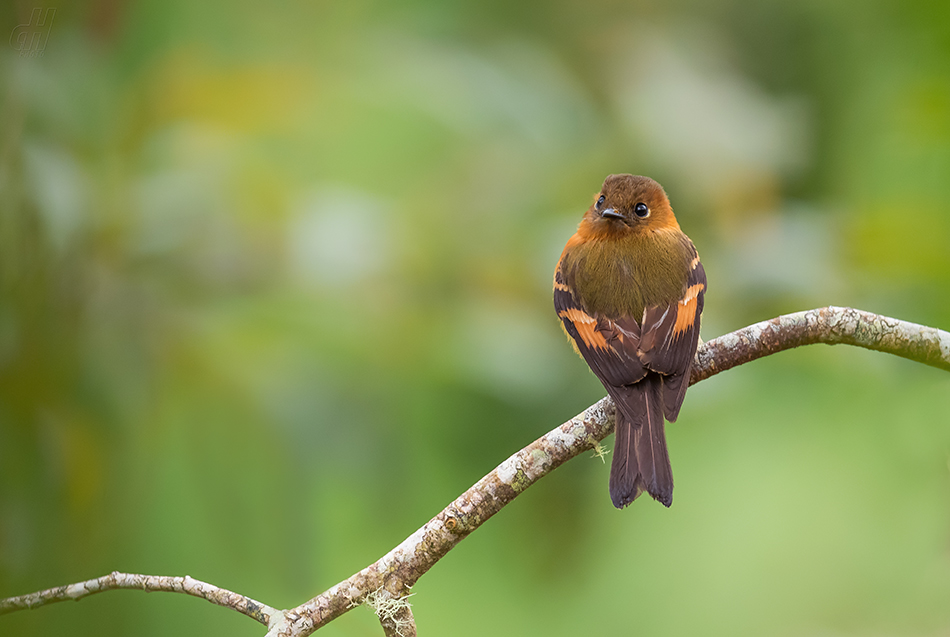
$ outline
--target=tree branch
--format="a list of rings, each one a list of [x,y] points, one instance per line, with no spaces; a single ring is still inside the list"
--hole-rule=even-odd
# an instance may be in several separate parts
[[[55,602],[80,599],[93,594],[116,589],[129,589],[185,593],[231,609],[246,615],[268,627],[272,617],[281,613],[275,609],[244,596],[186,576],[156,576],[116,572],[88,581],[58,587],[26,595],[0,600],[0,615],[17,610],[30,609]]]
[[[511,456],[403,542],[373,564],[292,610],[279,611],[244,597],[192,579],[114,573],[103,578],[0,601],[0,613],[67,599],[77,599],[109,588],[139,588],[189,593],[243,613],[269,626],[268,637],[304,637],[354,607],[365,603],[376,611],[388,636],[415,637],[415,627],[406,597],[417,580],[458,543],[537,480],[576,455],[593,448],[613,430],[614,405],[606,397],[568,421]],[[776,317],[715,339],[700,347],[691,373],[691,384],[741,364],[790,348],[813,343],[847,344],[889,353],[950,371],[950,333],[849,308],[829,307]]]
[[[691,384],[755,359],[799,346],[820,343],[833,345],[846,344],[892,354],[941,369],[950,371],[950,333],[937,329],[850,308],[830,306],[781,316],[755,324],[717,338],[700,347],[691,373]]]

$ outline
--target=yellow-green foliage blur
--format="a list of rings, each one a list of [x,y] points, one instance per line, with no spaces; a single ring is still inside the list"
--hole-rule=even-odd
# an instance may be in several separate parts
[[[709,274],[703,339],[779,314],[833,303],[950,329],[950,2],[639,1],[339,2],[108,1],[60,4],[42,27],[25,0],[0,8],[0,598],[118,571],[194,576],[286,609],[374,562],[507,456],[601,398],[604,390],[566,342],[553,312],[549,283],[560,250],[607,173],[644,173],[663,183]],[[696,385],[668,434],[677,487],[672,510],[643,498],[622,512],[610,506],[606,465],[589,455],[575,459],[529,490],[437,564],[415,587],[415,615],[422,635],[947,635],[950,623],[950,374],[876,352],[817,346],[764,359]],[[0,635],[55,636],[262,635],[259,624],[192,597],[122,591],[0,618]],[[381,635],[373,613],[361,607],[322,631],[331,636]]]

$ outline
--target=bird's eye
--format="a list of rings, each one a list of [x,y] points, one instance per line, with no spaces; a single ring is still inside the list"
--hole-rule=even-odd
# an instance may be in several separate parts
[[[650,213],[648,206],[644,203],[640,202],[635,205],[634,211],[637,217],[644,218],[648,217]]]
[[[596,203],[596,207],[599,209],[603,204],[605,201],[605,195],[600,195]]]

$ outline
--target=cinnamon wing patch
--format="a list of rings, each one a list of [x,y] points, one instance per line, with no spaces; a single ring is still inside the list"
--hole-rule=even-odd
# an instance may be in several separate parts
[[[578,351],[598,378],[605,384],[620,386],[636,382],[642,379],[647,372],[638,355],[640,343],[640,327],[633,318],[611,320],[588,312],[578,304],[570,289],[562,280],[559,271],[555,274],[554,295],[555,308],[565,330],[572,339]]]
[[[697,347],[706,286],[706,277],[704,269],[693,249],[694,255],[682,298],[664,307],[650,307],[645,310],[640,345],[640,359],[648,369],[664,375],[664,406],[667,419],[672,422],[676,419],[688,384],[690,371]]]

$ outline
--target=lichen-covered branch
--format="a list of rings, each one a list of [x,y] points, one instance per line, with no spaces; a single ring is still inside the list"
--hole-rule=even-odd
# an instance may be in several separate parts
[[[453,547],[533,483],[564,462],[594,445],[608,434],[612,421],[612,403],[603,399],[577,416],[511,456],[408,538],[378,561],[304,604],[285,613],[290,623],[268,633],[272,637],[286,637],[309,634],[363,601],[369,592],[382,591],[395,598],[405,596],[413,584]]]
[[[385,637],[417,637],[417,633],[415,623],[410,603],[406,602],[404,606],[401,607],[390,615],[380,617],[380,621],[383,627]]]
[[[393,597],[383,590],[371,592],[364,600],[364,604],[370,607],[376,614],[383,628],[386,637],[416,637],[416,629],[411,607],[408,599],[412,594],[401,597]]]
[[[833,345],[846,344],[888,353],[950,371],[950,333],[945,331],[855,309],[831,306],[781,316],[749,326],[718,338],[699,348],[691,376],[692,384],[717,373],[761,357],[803,345],[821,343]]]
[[[87,582],[0,601],[0,613],[83,596],[112,588],[139,588],[185,592],[242,612],[269,626],[268,637],[305,637],[355,606],[366,604],[376,612],[388,636],[415,637],[415,626],[406,597],[417,580],[458,543],[537,480],[576,455],[593,448],[613,430],[614,405],[606,398],[514,454],[377,562],[292,610],[278,611],[247,598],[192,579],[115,574]],[[794,347],[817,343],[853,345],[893,354],[950,371],[950,333],[849,308],[829,307],[782,316],[747,327],[701,345],[691,373],[691,384],[741,364]]]
[[[344,612],[370,591],[383,588],[398,597],[403,587],[411,586],[437,561],[460,541],[537,480],[576,455],[592,448],[613,431],[614,406],[610,398],[604,398],[583,412],[514,454],[379,561],[288,613],[291,620],[286,632],[273,631],[273,637],[307,635]],[[782,316],[753,325],[710,341],[699,348],[691,375],[692,384],[743,363],[797,346],[816,343],[847,344],[890,353],[950,371],[950,333],[940,330],[849,308],[829,307]]]
[[[0,615],[17,610],[29,609],[55,602],[79,599],[100,592],[117,589],[129,589],[185,593],[237,611],[250,617],[268,627],[273,616],[280,611],[244,596],[192,578],[188,576],[157,576],[114,572],[109,575],[79,583],[66,585],[26,595],[0,600]]]

